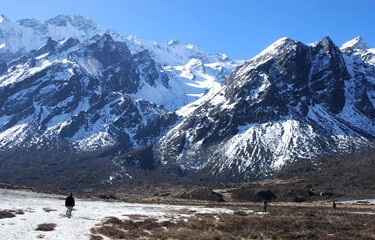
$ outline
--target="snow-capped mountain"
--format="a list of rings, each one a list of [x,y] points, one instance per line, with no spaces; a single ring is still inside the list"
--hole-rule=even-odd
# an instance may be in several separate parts
[[[154,142],[171,125],[178,119],[173,111],[193,101],[213,87],[218,86],[237,63],[223,54],[209,55],[195,45],[182,45],[176,40],[164,43],[142,41],[133,36],[126,37],[97,25],[91,19],[79,16],[66,16],[62,15],[46,21],[31,19],[23,19],[13,22],[1,14],[0,28],[0,149],[38,147],[67,144],[81,151],[96,150],[117,146],[123,152],[140,147],[144,147]]]
[[[34,50],[44,45],[49,38],[56,41],[64,39],[73,38],[83,42],[98,34],[106,32],[104,28],[97,25],[91,19],[80,16],[69,16],[61,15],[46,21],[42,21],[34,19],[22,19],[15,22],[10,20],[6,16],[2,15],[0,17],[0,59],[7,61],[18,58],[32,50]]]
[[[228,78],[223,86],[202,97],[192,110],[184,117],[182,121],[157,142],[154,148],[155,159],[165,168],[178,168],[188,173],[198,173],[208,178],[233,180],[252,179],[267,176],[287,163],[300,159],[311,159],[319,156],[334,155],[362,150],[374,145],[370,142],[375,136],[375,74],[374,49],[368,49],[362,39],[357,38],[345,44],[341,50],[326,36],[319,42],[308,45],[286,38],[278,40],[258,55],[235,69]]]
[[[360,151],[373,145],[372,141],[375,136],[375,52],[359,37],[348,42],[339,48],[327,37],[316,43],[307,45],[287,38],[282,38],[247,62],[232,60],[224,54],[211,55],[194,45],[184,45],[175,40],[167,42],[143,41],[134,36],[124,36],[95,24],[92,20],[79,16],[61,16],[45,21],[24,19],[13,22],[1,14],[0,21],[0,148],[7,162],[6,166],[11,167],[9,151],[25,150],[38,153],[42,150],[67,149],[71,152],[85,153],[95,151],[94,156],[108,156],[114,162],[102,175],[109,174],[111,167],[124,171],[122,164],[133,163],[175,171],[203,175],[208,178],[226,180],[259,178],[271,174],[285,164],[298,159]],[[34,171],[43,171],[36,165]]]
[[[150,144],[157,139],[164,129],[176,120],[173,113],[169,113],[159,106],[150,102],[132,97],[131,94],[137,91],[140,87],[142,74],[139,69],[147,58],[141,53],[132,55],[124,42],[115,42],[110,35],[105,34],[93,38],[92,43],[82,44],[72,38],[58,42],[49,39],[45,45],[34,51],[30,52],[27,56],[9,64],[7,73],[0,77],[0,85],[1,133],[0,148],[42,146],[49,143],[53,139],[60,141],[67,141],[80,150],[94,150],[120,144],[124,151],[133,148]],[[150,60],[148,68],[148,81],[164,81],[163,75],[154,70],[154,62]]]
[[[187,45],[180,44],[178,40],[172,40],[168,42],[143,41],[134,36],[123,36],[111,30],[105,28],[98,25],[88,18],[80,16],[69,16],[61,15],[46,21],[41,21],[33,19],[22,19],[15,22],[10,20],[5,16],[1,14],[0,27],[0,60],[4,62],[9,62],[27,54],[29,51],[37,49],[46,43],[49,38],[55,41],[59,41],[71,38],[78,40],[82,43],[89,41],[92,37],[106,33],[110,35],[115,41],[127,43],[126,44],[132,54],[144,52],[143,56],[147,55],[149,59],[156,62],[155,70],[165,73],[167,77],[162,84],[150,82],[146,80],[143,85],[138,91],[134,93],[134,97],[143,99],[165,107],[168,111],[173,111],[197,99],[214,86],[221,83],[228,74],[237,66],[240,61],[234,61],[224,54],[209,55],[197,46],[191,44]],[[142,68],[148,68],[147,64]]]

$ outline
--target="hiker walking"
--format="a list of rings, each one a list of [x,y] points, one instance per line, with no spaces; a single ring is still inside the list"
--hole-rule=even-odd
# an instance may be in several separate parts
[[[332,205],[333,210],[337,209],[336,208],[336,202],[334,201],[333,200]]]
[[[71,215],[73,208],[75,205],[75,201],[73,195],[72,197],[72,193],[70,193],[70,195],[66,198],[65,203],[66,209],[67,207],[66,213],[66,215],[69,219],[71,216]]]
[[[263,208],[264,212],[267,212],[267,202],[265,199],[263,202],[263,205],[264,203]]]

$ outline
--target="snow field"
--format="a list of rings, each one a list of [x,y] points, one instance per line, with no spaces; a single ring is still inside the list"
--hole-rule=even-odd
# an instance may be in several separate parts
[[[132,215],[142,216],[159,219],[160,221],[178,219],[198,213],[232,213],[233,210],[226,208],[210,208],[199,206],[187,206],[156,204],[145,204],[116,202],[94,201],[79,199],[76,198],[76,206],[70,219],[65,216],[66,209],[64,205],[66,196],[44,194],[17,190],[0,189],[0,211],[5,210],[22,210],[25,214],[16,214],[16,217],[0,219],[0,240],[35,239],[41,238],[54,240],[79,239],[90,239],[90,229],[101,223],[106,217],[116,217],[120,219],[128,219]],[[39,231],[35,230],[39,224],[52,223],[56,224],[55,230],[51,231]]]

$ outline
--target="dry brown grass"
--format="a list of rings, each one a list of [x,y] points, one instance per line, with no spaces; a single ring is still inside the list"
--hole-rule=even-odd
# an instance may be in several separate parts
[[[103,237],[98,235],[91,235],[90,238],[90,240],[103,240]]]
[[[24,210],[22,209],[18,209],[16,210],[9,210],[10,212],[15,214],[18,215],[23,215],[24,214]]]
[[[91,231],[92,234],[99,234],[107,236],[112,238],[119,239],[126,238],[125,232],[121,230],[115,225],[112,225],[108,226],[102,226],[99,228],[92,228]]]
[[[186,220],[182,219],[175,221],[158,221],[155,219],[146,219],[141,221],[109,219],[101,225],[91,230],[93,234],[101,234],[110,238],[119,239],[119,238],[130,239],[194,239],[198,240],[223,239],[336,239],[375,239],[375,215],[364,215],[354,214],[349,211],[343,211],[339,210],[335,211],[325,208],[281,207],[273,207],[267,215],[248,214],[242,211],[238,211],[233,214],[196,214],[190,217]]]
[[[243,211],[236,211],[232,214],[242,216],[246,216],[249,214]]]
[[[121,224],[122,222],[121,220],[115,217],[108,217],[106,221],[105,220],[104,224],[111,224],[115,225],[117,224]]]
[[[7,218],[12,218],[16,216],[13,212],[12,214],[12,211],[8,210],[0,210],[0,219]]]
[[[133,214],[129,215],[124,215],[127,216],[131,219],[134,220],[138,220],[147,218],[147,216],[146,215],[136,214]]]
[[[55,229],[56,225],[57,224],[51,223],[42,223],[44,224],[39,224],[35,230],[40,231],[53,231]]]

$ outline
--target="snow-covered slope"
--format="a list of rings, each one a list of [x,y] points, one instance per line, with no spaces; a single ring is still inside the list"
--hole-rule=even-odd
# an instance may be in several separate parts
[[[146,56],[139,54],[132,55],[124,42],[116,42],[107,34],[95,36],[89,43],[81,44],[76,40],[72,38],[58,42],[49,39],[45,45],[35,51],[31,52],[23,58],[9,64],[7,72],[0,77],[0,128],[1,132],[0,148],[25,148],[34,146],[41,148],[46,145],[52,145],[52,139],[58,143],[67,142],[79,150],[96,150],[117,145],[124,151],[141,146],[147,146],[157,139],[164,129],[175,122],[176,118],[161,107],[147,101],[135,98],[132,94],[138,90],[143,82],[139,79],[143,76],[140,70]],[[149,76],[147,80],[155,82],[163,80],[163,75],[155,69],[155,62],[149,60],[148,65]]]
[[[22,56],[32,50],[36,49],[45,44],[48,38],[52,38],[52,40],[58,41],[63,39],[74,38],[82,42],[98,34],[106,32],[104,28],[97,25],[91,19],[80,16],[69,16],[61,15],[46,21],[41,21],[34,19],[21,19],[16,22],[12,21],[5,16],[1,14],[0,29],[0,43],[3,47],[0,50],[0,59],[6,60],[8,61]]]
[[[126,42],[132,52],[140,52],[146,49],[154,60],[160,65],[160,71],[166,74],[171,79],[167,89],[160,85],[152,86],[146,85],[134,96],[162,105],[169,110],[175,110],[184,106],[198,99],[211,89],[222,84],[223,81],[238,64],[243,61],[233,60],[224,54],[218,54],[212,55],[205,53],[202,49],[195,45],[190,44],[186,45],[181,44],[178,40],[172,40],[168,42],[143,41],[134,36],[124,37],[112,32],[111,33],[115,40]]]
[[[354,50],[362,50],[367,51],[365,50],[369,49],[369,48],[366,43],[362,38],[362,37],[359,36],[345,43],[341,46],[341,49],[344,50],[350,48]]]
[[[166,42],[143,41],[134,36],[122,36],[115,32],[96,25],[92,20],[79,16],[61,16],[45,21],[24,19],[13,22],[1,14],[0,21],[0,151],[67,149],[78,152],[99,151],[101,157],[115,157],[124,153],[129,154],[132,162],[139,163],[138,150],[145,149],[149,152],[142,155],[150,166],[155,167],[153,160],[160,163],[163,168],[181,169],[186,172],[196,172],[212,178],[229,179],[249,179],[267,176],[284,165],[299,158],[310,158],[356,151],[373,145],[369,142],[375,137],[374,119],[375,115],[375,52],[359,37],[348,42],[340,49],[327,37],[316,43],[307,45],[287,38],[282,38],[247,62],[232,60],[224,54],[207,54],[197,46],[180,44],[176,39]],[[137,151],[137,158],[129,151]]]
[[[200,213],[233,213],[233,209],[223,208],[211,208],[198,206],[154,204],[144,204],[116,202],[93,201],[76,198],[76,206],[70,219],[65,216],[65,211],[64,200],[66,196],[46,194],[15,190],[0,189],[0,211],[8,210],[17,213],[21,213],[12,218],[7,218],[1,219],[0,230],[0,240],[49,239],[60,240],[73,239],[90,239],[91,233],[90,229],[103,222],[110,217],[115,217],[122,220],[129,219],[133,216],[143,217],[146,219],[156,219],[160,221],[174,221]],[[39,224],[45,224],[50,223],[56,224],[55,230],[51,231],[40,231],[36,230]],[[254,211],[246,209],[247,212],[254,212]],[[185,213],[181,213],[183,209]]]
[[[197,99],[210,89],[211,87],[221,83],[224,78],[237,66],[240,61],[234,61],[224,54],[209,55],[197,46],[191,44],[187,45],[180,44],[178,40],[172,40],[168,42],[143,41],[134,36],[124,36],[120,35],[114,31],[109,30],[94,23],[91,19],[80,16],[69,16],[61,15],[46,21],[41,21],[34,19],[23,19],[13,22],[3,15],[1,15],[0,28],[0,62],[9,62],[25,55],[30,51],[38,48],[45,44],[49,38],[56,41],[66,40],[70,38],[76,39],[83,43],[90,40],[94,36],[107,33],[116,41],[126,43],[132,54],[138,54],[145,59],[141,78],[147,78],[150,60],[155,62],[155,70],[166,74],[162,83],[156,83],[145,80],[141,88],[133,95],[137,98],[140,98],[164,106],[168,111],[173,111]]]
[[[182,45],[176,40],[164,43],[142,41],[133,36],[126,37],[97,25],[90,19],[80,16],[68,16],[62,15],[46,21],[31,19],[22,19],[14,22],[2,15],[0,25],[0,149],[23,148],[69,145],[82,151],[103,149],[116,146],[124,152],[153,143],[177,118],[172,112],[197,99],[210,89],[221,85],[222,81],[238,63],[223,54],[209,55],[195,45]]]
[[[320,156],[359,151],[374,145],[370,142],[375,136],[375,96],[374,67],[371,49],[344,48],[342,53],[327,36],[318,43],[307,45],[284,37],[277,41],[254,58],[235,69],[223,86],[205,96],[194,106],[194,110],[187,113],[180,123],[163,137],[154,148],[156,159],[166,168],[177,167],[187,172],[199,173],[209,178],[226,179],[251,179],[267,176],[284,165],[300,158],[309,159]],[[365,44],[354,44],[350,46],[365,46]]]

